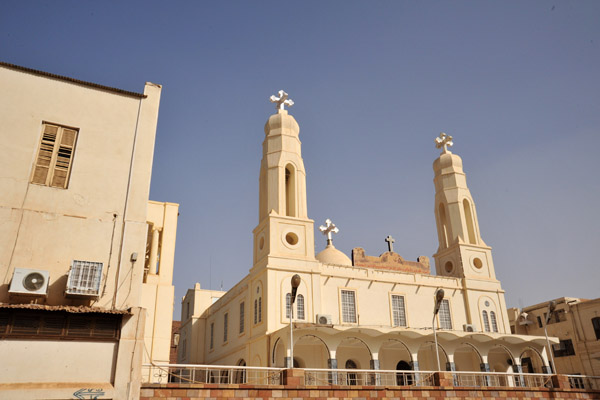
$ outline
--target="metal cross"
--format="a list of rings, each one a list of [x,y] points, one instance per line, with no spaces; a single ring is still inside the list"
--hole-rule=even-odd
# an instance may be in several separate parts
[[[325,224],[320,226],[319,229],[323,234],[327,236],[327,243],[328,245],[332,244],[332,233],[338,234],[339,230],[336,226],[330,219],[326,219]]]
[[[441,132],[439,136],[440,137],[435,138],[436,148],[443,148],[442,154],[448,152],[447,146],[452,147],[453,145],[453,137],[443,132]]]
[[[393,252],[393,244],[395,241],[395,239],[390,235],[388,235],[385,239],[385,240],[388,244],[388,248],[389,252]]]
[[[275,96],[277,95],[272,95],[270,98],[270,102],[275,103],[276,103],[276,109],[281,110],[285,110],[284,106],[286,106],[290,107],[294,105],[294,102],[290,99],[288,97],[288,93],[282,90],[279,90],[278,95],[279,93],[279,97]]]

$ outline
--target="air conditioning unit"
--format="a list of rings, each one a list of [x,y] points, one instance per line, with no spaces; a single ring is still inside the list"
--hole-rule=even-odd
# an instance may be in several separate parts
[[[9,290],[10,294],[37,296],[47,296],[48,285],[49,281],[49,271],[18,268],[15,268]]]
[[[102,278],[103,264],[102,262],[93,262],[89,261],[73,260],[70,269],[65,294],[70,297],[86,297],[97,298],[100,294],[100,286]]]
[[[463,324],[463,330],[466,332],[476,332],[476,327],[472,324]]]
[[[321,314],[317,314],[316,319],[317,324],[324,325],[332,325],[332,319],[331,315]]]

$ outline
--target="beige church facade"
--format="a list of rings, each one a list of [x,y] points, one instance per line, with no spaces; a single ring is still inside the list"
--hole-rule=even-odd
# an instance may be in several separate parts
[[[178,204],[148,202],[161,86],[147,82],[143,93],[134,93],[0,62],[0,113],[2,146],[0,164],[0,289],[0,399],[31,399],[94,398],[139,399],[142,361],[168,362],[173,295],[172,276]]]
[[[188,291],[182,302],[182,323],[178,363],[315,368],[406,370],[438,370],[433,323],[435,322],[441,370],[519,372],[525,359],[532,372],[546,372],[549,366],[544,338],[511,334],[503,289],[496,276],[490,247],[482,240],[474,201],[468,188],[461,158],[447,150],[451,137],[442,135],[438,140],[442,153],[434,162],[435,210],[439,248],[434,256],[435,270],[433,274],[428,257],[421,257],[416,261],[406,261],[391,249],[379,257],[366,255],[361,248],[354,248],[351,259],[334,247],[331,235],[337,231],[330,220],[319,229],[328,235],[326,248],[315,255],[314,222],[309,218],[306,200],[306,170],[302,159],[298,123],[284,108],[285,93],[280,92],[280,97],[272,99],[278,106],[277,112],[268,119],[264,129],[263,155],[259,175],[259,221],[254,231],[254,254],[249,274],[227,292],[203,290],[199,284]],[[290,336],[291,279],[296,273],[301,278],[293,307],[293,340]],[[435,293],[442,288],[445,294],[434,322]]]

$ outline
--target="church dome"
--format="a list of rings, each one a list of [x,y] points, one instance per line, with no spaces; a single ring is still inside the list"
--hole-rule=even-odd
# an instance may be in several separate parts
[[[334,247],[333,244],[328,244],[326,248],[316,255],[316,259],[322,263],[327,264],[343,265],[348,266],[352,266],[352,261],[342,252]]]

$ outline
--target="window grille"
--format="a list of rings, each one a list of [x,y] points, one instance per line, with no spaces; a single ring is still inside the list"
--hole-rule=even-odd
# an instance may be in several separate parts
[[[241,303],[240,304],[240,308],[239,313],[240,311],[239,328],[239,332],[240,334],[244,332],[245,326],[244,327],[245,317],[245,303],[243,302]]]
[[[452,324],[450,311],[449,302],[447,299],[443,299],[440,306],[439,314],[440,328],[443,329],[452,329]]]
[[[297,319],[299,320],[303,320],[305,319],[304,310],[304,298],[302,294],[298,294],[296,299],[297,311]]]
[[[392,295],[391,299],[392,299],[393,326],[407,326],[406,319],[405,307],[404,296],[396,295]]]
[[[254,301],[254,324],[257,324],[258,320],[258,301],[256,298]]]
[[[496,315],[494,311],[491,311],[490,314],[491,324],[493,332],[498,332],[498,327],[497,322]]]
[[[100,285],[102,277],[103,262],[91,262],[87,261],[73,260],[69,274],[66,291],[67,294],[75,295],[94,296],[99,296]]]
[[[225,313],[224,316],[223,327],[224,331],[223,336],[223,342],[227,342],[228,336],[228,313]]]
[[[487,311],[483,310],[485,311],[482,311],[482,316],[484,327],[485,332],[490,332],[490,324]]]
[[[355,291],[343,290],[341,291],[342,313],[342,323],[357,323],[356,313]]]
[[[260,323],[262,320],[262,299],[260,296],[258,299],[258,322]]]

